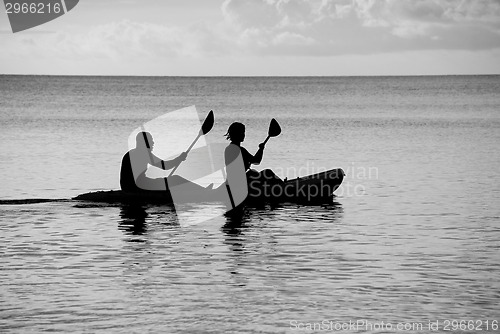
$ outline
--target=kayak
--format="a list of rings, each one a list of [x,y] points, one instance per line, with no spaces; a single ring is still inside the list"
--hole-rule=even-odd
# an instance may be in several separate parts
[[[307,176],[284,181],[284,182],[267,187],[263,186],[261,191],[249,193],[245,201],[249,203],[282,202],[305,203],[303,204],[330,201],[333,197],[333,193],[341,184],[345,175],[343,170],[338,168]],[[171,194],[166,191],[152,191],[130,192],[119,190],[113,190],[109,191],[100,191],[81,194],[73,198],[73,200],[89,202],[125,204],[172,204],[173,200]],[[222,186],[216,189],[207,189],[200,186],[198,190],[183,195],[185,202],[218,202],[220,198],[219,194],[225,187]]]
[[[287,202],[306,204],[331,201],[333,197],[334,192],[341,184],[345,175],[343,170],[339,168],[289,180],[271,185],[262,185],[261,191],[254,191],[249,193],[245,200],[246,203]],[[119,190],[112,190],[110,191],[100,191],[81,194],[73,198],[73,200],[88,202],[123,204],[173,204],[172,195],[167,191],[152,191],[130,192]],[[177,204],[179,198],[184,198],[183,202],[189,202],[193,203],[202,202],[216,202],[220,201],[222,191],[225,191],[225,186],[223,185],[215,189],[209,189],[199,186],[193,190],[180,196],[176,195],[175,199]]]

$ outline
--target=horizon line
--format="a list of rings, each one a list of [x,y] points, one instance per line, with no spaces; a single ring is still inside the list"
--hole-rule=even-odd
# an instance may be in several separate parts
[[[115,74],[111,75],[101,74],[10,74],[0,73],[0,77],[7,76],[25,76],[48,77],[121,77],[166,78],[329,78],[336,77],[343,78],[353,77],[351,78],[360,77],[427,77],[460,76],[499,76],[500,73],[494,73],[486,74],[482,73],[472,74],[382,74],[384,75],[376,74],[354,75],[141,75]]]

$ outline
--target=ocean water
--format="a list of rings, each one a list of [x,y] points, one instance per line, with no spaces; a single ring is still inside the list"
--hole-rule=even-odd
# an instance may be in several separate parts
[[[413,332],[428,333],[440,331],[498,332],[500,289],[500,153],[500,76],[372,77],[191,78],[0,76],[0,190],[0,332],[35,332],[207,332],[276,333],[329,332],[344,324],[357,323],[343,332],[397,332],[398,324],[412,327]],[[118,188],[120,161],[127,148],[128,135],[142,123],[168,112],[195,104],[201,116],[213,109],[217,123],[206,139],[221,142],[229,123],[239,120],[248,126],[244,146],[253,152],[265,138],[270,118],[277,118],[284,132],[268,142],[261,168],[272,168],[281,177],[297,177],[336,167],[343,168],[347,176],[330,204],[318,206],[283,205],[248,209],[240,218],[219,216],[197,224],[183,224],[171,206],[132,207],[116,205],[93,205],[69,200],[80,193]],[[192,206],[193,219],[222,210],[218,203]],[[170,139],[187,138],[181,127],[169,131]],[[57,199],[52,202],[25,204],[30,199]],[[461,329],[458,320],[470,326]]]

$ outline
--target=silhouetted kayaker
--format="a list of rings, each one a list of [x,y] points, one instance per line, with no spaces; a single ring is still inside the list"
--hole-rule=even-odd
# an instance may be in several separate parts
[[[187,154],[184,152],[176,158],[171,160],[163,160],[154,155],[152,152],[154,145],[153,136],[148,132],[139,132],[136,137],[136,147],[125,154],[122,160],[120,176],[120,185],[122,190],[127,191],[156,190],[166,190],[166,183],[164,178],[159,178],[153,179],[146,176],[148,165],[151,165],[166,170],[173,168],[186,159]]]
[[[246,177],[250,187],[249,191],[261,189],[261,186],[264,182],[270,185],[283,182],[280,178],[276,176],[272,170],[268,169],[259,172],[250,168],[252,164],[258,165],[262,161],[265,143],[261,143],[257,152],[253,155],[241,145],[245,138],[245,125],[238,122],[234,122],[229,127],[225,136],[231,142],[225,150],[225,163],[228,167],[236,159],[239,153],[241,153],[245,173],[246,171]],[[233,174],[239,174],[241,173],[234,168],[227,168],[228,179]]]
[[[229,127],[225,136],[233,144],[239,147],[243,159],[245,171],[248,171],[252,164],[258,164],[262,161],[265,144],[263,143],[259,144],[259,148],[255,155],[250,154],[244,147],[241,147],[241,143],[245,140],[245,125],[238,122],[233,122]]]

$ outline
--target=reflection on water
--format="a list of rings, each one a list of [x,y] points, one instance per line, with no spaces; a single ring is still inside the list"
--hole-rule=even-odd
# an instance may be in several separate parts
[[[246,207],[236,207],[236,208],[232,210],[227,212],[224,214],[225,222],[223,229],[234,229],[242,226],[246,223],[250,221],[251,217],[251,211]]]
[[[120,216],[121,220],[119,223],[119,229],[123,230],[125,233],[133,235],[142,235],[147,232],[146,219],[148,216],[146,209],[143,205],[123,205],[120,209]]]
[[[165,205],[148,207],[148,205],[136,204],[125,204],[120,206],[120,210],[118,224],[118,229],[122,231],[127,235],[132,236],[142,236],[148,233],[148,222],[152,223],[156,222],[161,217],[161,223],[165,225],[178,225],[177,217],[174,205]],[[128,241],[140,242],[144,241],[143,239],[133,238]]]
[[[246,207],[238,207],[234,209],[225,213],[224,217],[225,219],[225,223],[220,230],[224,233],[224,243],[228,246],[231,251],[238,252],[244,252],[244,237],[245,229],[249,228],[249,225],[251,221],[251,211]],[[235,273],[234,271],[231,273]]]

